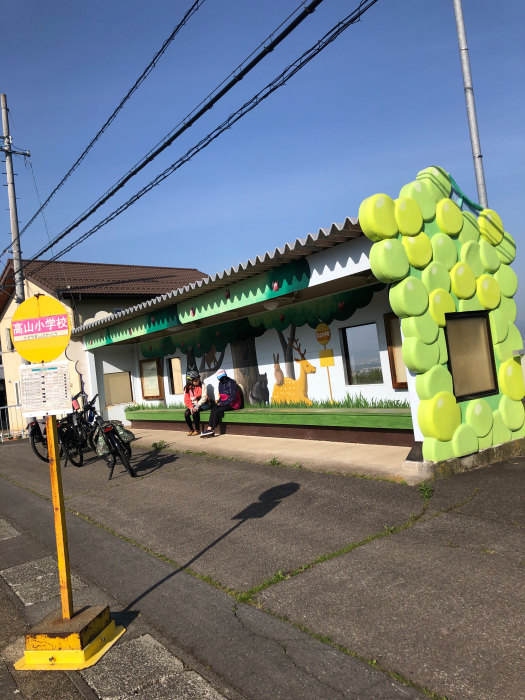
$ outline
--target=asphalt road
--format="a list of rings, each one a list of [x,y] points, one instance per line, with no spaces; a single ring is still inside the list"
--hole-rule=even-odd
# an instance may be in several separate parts
[[[30,698],[27,676],[61,679],[64,686],[42,691],[42,697],[85,697],[192,698],[413,698],[426,696],[495,700],[524,697],[521,686],[523,654],[519,620],[523,615],[523,459],[438,481],[427,491],[403,484],[194,455],[134,449],[133,464],[141,478],[133,480],[119,468],[110,482],[103,462],[88,459],[85,467],[62,469],[75,605],[110,603],[113,616],[128,629],[117,645],[88,673],[13,672],[12,663],[23,650],[22,632],[61,604],[54,562],[54,537],[48,467],[33,456],[27,443],[0,444],[0,588],[2,608],[0,647],[5,663],[1,668],[0,689],[13,687]]]

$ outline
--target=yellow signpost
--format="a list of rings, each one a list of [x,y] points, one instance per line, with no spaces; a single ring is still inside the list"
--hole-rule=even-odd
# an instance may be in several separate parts
[[[46,426],[56,541],[62,611],[53,612],[26,634],[24,656],[15,665],[16,670],[74,670],[93,665],[126,630],[111,621],[108,606],[94,606],[75,611],[73,605],[70,567],[60,464],[60,448],[58,439],[56,415],[46,413]],[[11,322],[11,334],[15,348],[20,355],[29,362],[42,364],[56,359],[67,348],[72,330],[67,310],[58,300],[42,295],[37,295],[26,300],[17,309]]]
[[[333,350],[325,348],[331,338],[331,333],[327,324],[320,322],[316,328],[316,337],[319,343],[323,346],[323,350],[319,350],[319,355],[321,367],[326,367],[327,371],[330,395],[331,402],[333,405],[333,399],[329,368],[331,366],[335,365],[333,354]]]

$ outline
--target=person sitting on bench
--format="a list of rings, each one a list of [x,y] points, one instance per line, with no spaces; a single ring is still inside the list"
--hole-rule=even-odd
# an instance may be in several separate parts
[[[210,415],[208,427],[201,433],[201,437],[212,437],[218,424],[225,412],[240,408],[242,401],[239,389],[234,379],[227,376],[226,372],[222,369],[217,372],[218,383],[218,399],[210,411]]]
[[[199,373],[195,370],[189,370],[187,373],[187,382],[184,391],[184,401],[186,408],[184,416],[189,430],[187,436],[195,436],[200,434],[200,410],[208,410],[210,406],[206,386],[201,380]]]

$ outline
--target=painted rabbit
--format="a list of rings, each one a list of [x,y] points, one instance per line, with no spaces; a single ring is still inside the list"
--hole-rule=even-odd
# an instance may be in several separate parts
[[[281,386],[284,382],[284,374],[280,366],[279,361],[279,353],[276,354],[272,353],[274,361],[274,373],[276,385]]]

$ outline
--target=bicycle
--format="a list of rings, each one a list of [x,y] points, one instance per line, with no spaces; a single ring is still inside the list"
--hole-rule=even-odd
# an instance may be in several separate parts
[[[57,421],[57,433],[59,445],[59,458],[65,456],[65,466],[69,460],[74,465],[78,467],[82,466],[83,462],[83,446],[76,433],[69,414],[66,417]],[[45,462],[49,462],[47,435],[44,422],[36,419],[28,424],[27,428],[29,431],[30,443],[34,453],[40,459]]]
[[[121,461],[131,477],[138,477],[131,467],[129,460],[131,456],[131,447],[128,441],[126,441],[122,438],[129,432],[117,421],[105,421],[100,415],[95,415],[94,419],[97,425],[95,436],[97,443],[97,447],[96,451],[98,455],[105,458],[107,465],[110,470],[108,478],[109,481],[112,477],[117,458]]]

